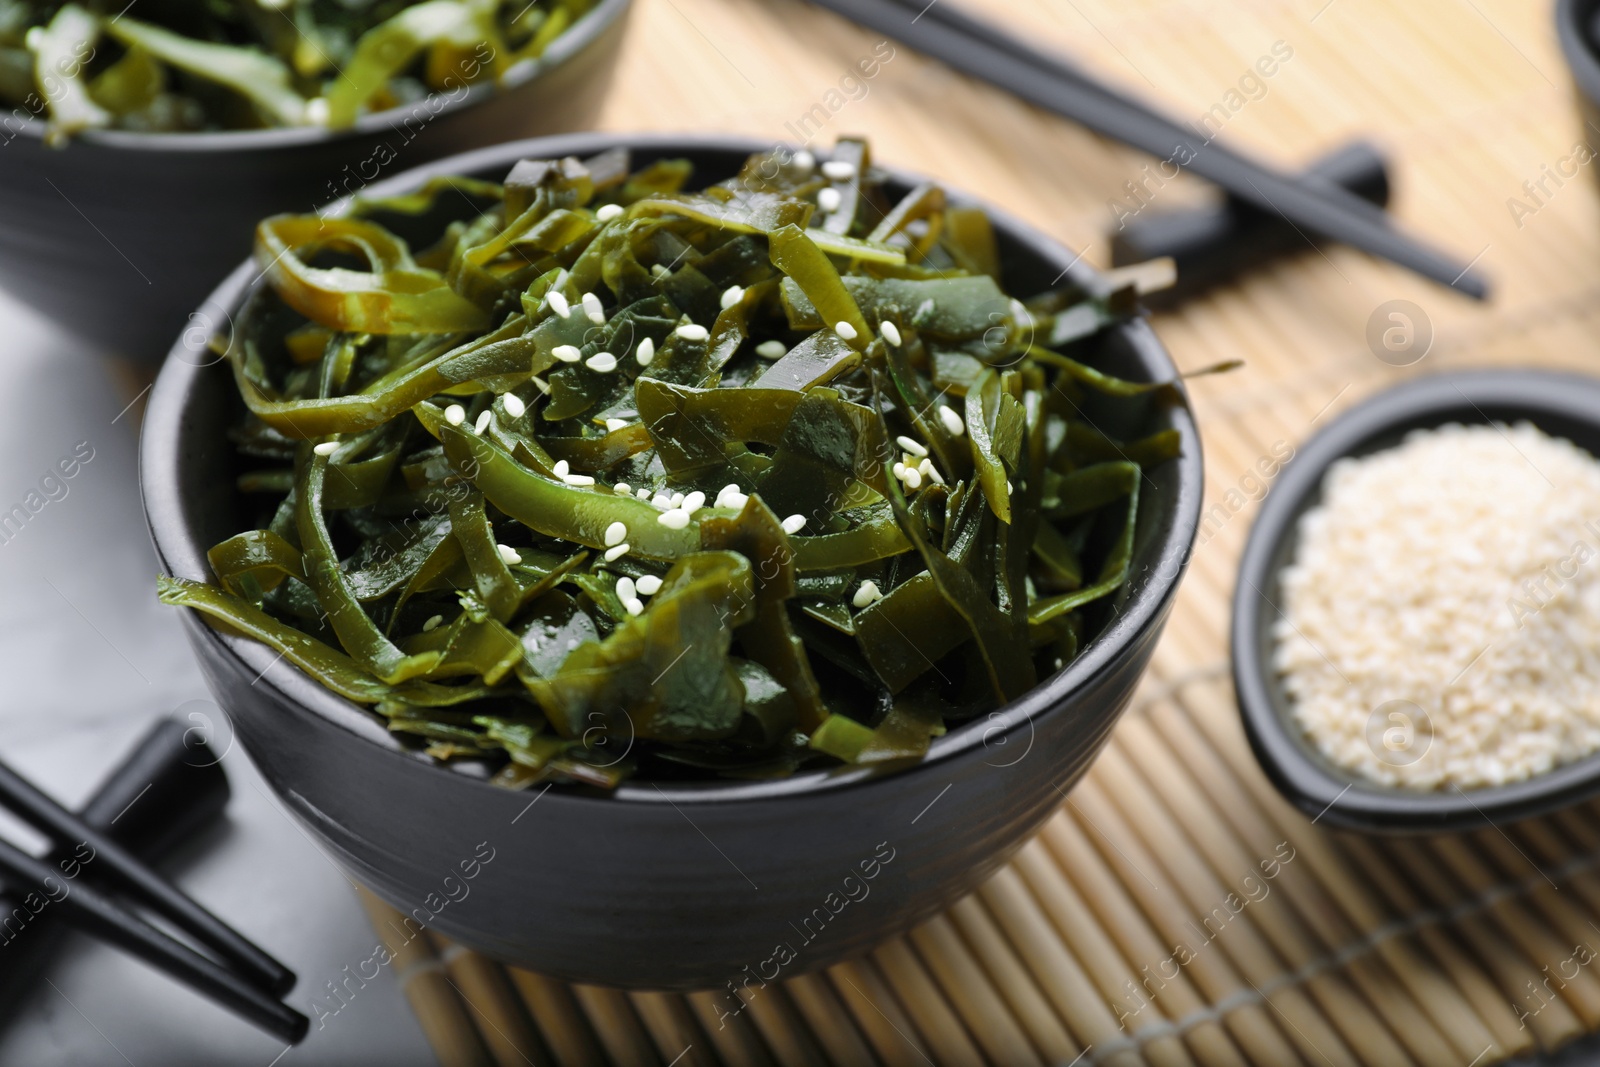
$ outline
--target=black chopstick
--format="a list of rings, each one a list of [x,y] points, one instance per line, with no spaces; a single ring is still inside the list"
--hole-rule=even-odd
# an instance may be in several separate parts
[[[95,858],[85,865],[85,876],[97,882],[113,884],[233,964],[246,980],[277,996],[292,988],[295,978],[292,972],[183,893],[180,889],[109,836],[97,830],[33,786],[4,763],[0,761],[0,802],[61,846],[71,848],[82,842],[94,850]]]
[[[1243,201],[1284,218],[1303,231],[1329,237],[1384,258],[1477,299],[1487,298],[1488,283],[1480,274],[1397,230],[1385,213],[1343,190],[1323,183],[1314,186],[1195,135],[1194,131],[1098,82],[1070,64],[954,9],[946,0],[812,0],[819,5],[1033,103],[1209,179]]]
[[[153,865],[206,832],[223,815],[230,796],[228,781],[216,755],[185,719],[159,719],[112,770],[78,812],[87,823],[111,835]],[[26,920],[21,929],[0,926],[0,1020],[12,1015],[40,981],[40,976],[58,952],[69,927],[46,909]],[[58,846],[45,860],[65,872],[75,860],[81,863],[84,853]],[[25,894],[0,896],[0,916],[14,916]]]
[[[0,839],[0,875],[13,895],[22,895],[24,889],[43,896],[44,906],[59,909],[63,919],[137,956],[223,1006],[288,1043],[298,1043],[307,1031],[309,1020],[237,974],[174,939],[112,901],[82,879],[64,881],[57,869]]]

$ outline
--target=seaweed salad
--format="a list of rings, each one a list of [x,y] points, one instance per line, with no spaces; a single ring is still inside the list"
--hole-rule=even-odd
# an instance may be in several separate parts
[[[1175,430],[1123,442],[1095,428],[1096,405],[1168,387],[1116,379],[1085,363],[1103,329],[1138,310],[1132,288],[1093,293],[1070,287],[1019,302],[1002,289],[999,243],[987,215],[930,184],[892,189],[860,139],[842,139],[827,162],[783,149],[751,156],[736,176],[698,191],[690,163],[668,158],[635,168],[628,152],[517,163],[502,183],[437,177],[410,195],[354,201],[343,214],[269,217],[256,231],[262,274],[222,346],[247,412],[234,430],[245,510],[260,522],[209,550],[217,585],[162,577],[160,597],[265,643],[337,694],[369,707],[440,760],[486,759],[506,786],[553,780],[609,788],[635,773],[655,779],[783,776],[802,768],[917,760],[947,728],[989,713],[1072,661],[1091,634],[1086,609],[1128,581],[1143,470],[1178,455]]]
[[[0,0],[0,103],[49,120],[48,140],[57,144],[86,129],[111,128],[145,133],[293,126],[349,127],[364,113],[419,102],[432,93],[459,94],[472,84],[500,79],[518,65],[537,59],[553,40],[596,4],[594,0],[95,0]]]

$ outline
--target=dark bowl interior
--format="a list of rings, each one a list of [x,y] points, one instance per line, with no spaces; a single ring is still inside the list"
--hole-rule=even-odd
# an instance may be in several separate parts
[[[1437,374],[1382,392],[1340,416],[1302,447],[1272,488],[1251,531],[1242,559],[1234,600],[1232,644],[1234,678],[1247,735],[1264,770],[1287,800],[1318,821],[1350,829],[1386,833],[1412,833],[1469,830],[1546,813],[1600,793],[1600,755],[1590,756],[1528,780],[1494,788],[1421,792],[1383,786],[1356,776],[1332,763],[1306,739],[1293,719],[1290,699],[1273,667],[1273,628],[1280,615],[1282,570],[1296,557],[1300,516],[1320,502],[1324,474],[1337,459],[1368,454],[1397,445],[1410,431],[1455,423],[1471,424],[1531,422],[1549,435],[1566,439],[1600,457],[1600,378],[1519,369]]]
[[[586,127],[599,112],[631,0],[605,0],[555,41],[542,58],[499,86],[479,85],[361,118],[350,130],[331,131],[309,127],[162,135],[94,130],[57,149],[43,144],[44,122],[19,110],[0,115],[0,286],[103,353],[155,363],[182,333],[195,350],[225,321],[223,309],[197,304],[249,251],[256,222],[272,213],[313,210],[377,179],[443,156],[515,138]]]
[[[1182,434],[1183,456],[1150,472],[1137,531],[1135,578],[1101,617],[1099,633],[1075,663],[1021,699],[936,741],[925,762],[895,773],[853,768],[756,783],[628,783],[607,798],[565,788],[517,795],[437,764],[387,732],[378,717],[333,695],[256,643],[225,636],[186,615],[186,628],[214,692],[273,788],[357,877],[406,912],[420,906],[480,841],[499,852],[466,899],[430,910],[432,925],[472,947],[562,978],[627,986],[682,989],[722,985],[767,960],[786,939],[796,950],[784,973],[800,973],[864,950],[952,904],[998,866],[1044,820],[1097,753],[1141,675],[1165,619],[1198,523],[1202,471],[1198,438],[1183,396],[1106,403],[1095,417],[1113,435],[1171,427]],[[171,574],[209,580],[203,551],[245,524],[232,479],[238,466],[225,432],[241,410],[226,366],[201,364],[176,345],[149,401],[141,463],[147,513],[162,566]],[[447,172],[499,179],[518,158],[592,154],[621,143],[632,148],[636,165],[664,157],[687,157],[707,183],[729,175],[763,143],[731,138],[592,135],[502,145],[436,163],[374,187],[390,195]],[[1026,294],[1047,288],[1066,272],[1091,287],[1097,276],[1056,243],[996,213],[1010,291]],[[1097,366],[1139,380],[1170,379],[1173,364],[1142,318],[1112,330],[1095,356]],[[245,264],[210,297],[216,308],[237,308],[256,273]],[[848,878],[873,899],[805,922]],[[895,185],[908,190],[916,179],[895,174]],[[878,856],[872,881],[860,870]]]

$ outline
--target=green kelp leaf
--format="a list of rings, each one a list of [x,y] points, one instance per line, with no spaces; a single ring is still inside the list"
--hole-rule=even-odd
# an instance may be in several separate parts
[[[307,121],[307,101],[292,87],[290,70],[281,60],[254,49],[201,41],[124,15],[107,21],[105,31],[130,47],[136,47],[165,63],[223,86],[248,98],[259,108],[271,124],[293,126]]]
[[[745,695],[738,673],[728,662],[733,630],[752,619],[756,607],[752,569],[747,559],[732,552],[703,552],[684,557],[670,570],[646,612],[624,622],[604,641],[585,643],[569,654],[554,677],[532,679],[526,684],[559,734],[576,739],[597,725],[610,736],[672,741],[712,740],[731,736],[737,730]]]

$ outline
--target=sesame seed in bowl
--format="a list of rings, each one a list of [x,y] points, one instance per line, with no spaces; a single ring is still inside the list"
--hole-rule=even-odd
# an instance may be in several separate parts
[[[1379,394],[1336,419],[1299,450],[1263,504],[1243,555],[1235,594],[1232,643],[1235,683],[1248,737],[1269,778],[1297,807],[1320,822],[1378,832],[1433,832],[1468,829],[1551,811],[1600,792],[1600,460],[1600,380],[1566,374],[1503,370],[1427,376]]]
[[[1414,432],[1392,449],[1336,462],[1325,476],[1322,503],[1301,516],[1297,557],[1282,576],[1284,616],[1276,622],[1274,669],[1282,676],[1299,728],[1331,761],[1375,783],[1415,790],[1479,789],[1530,779],[1600,749],[1600,568],[1585,566],[1600,553],[1600,463],[1578,447],[1524,422],[1513,426],[1452,424]]]

